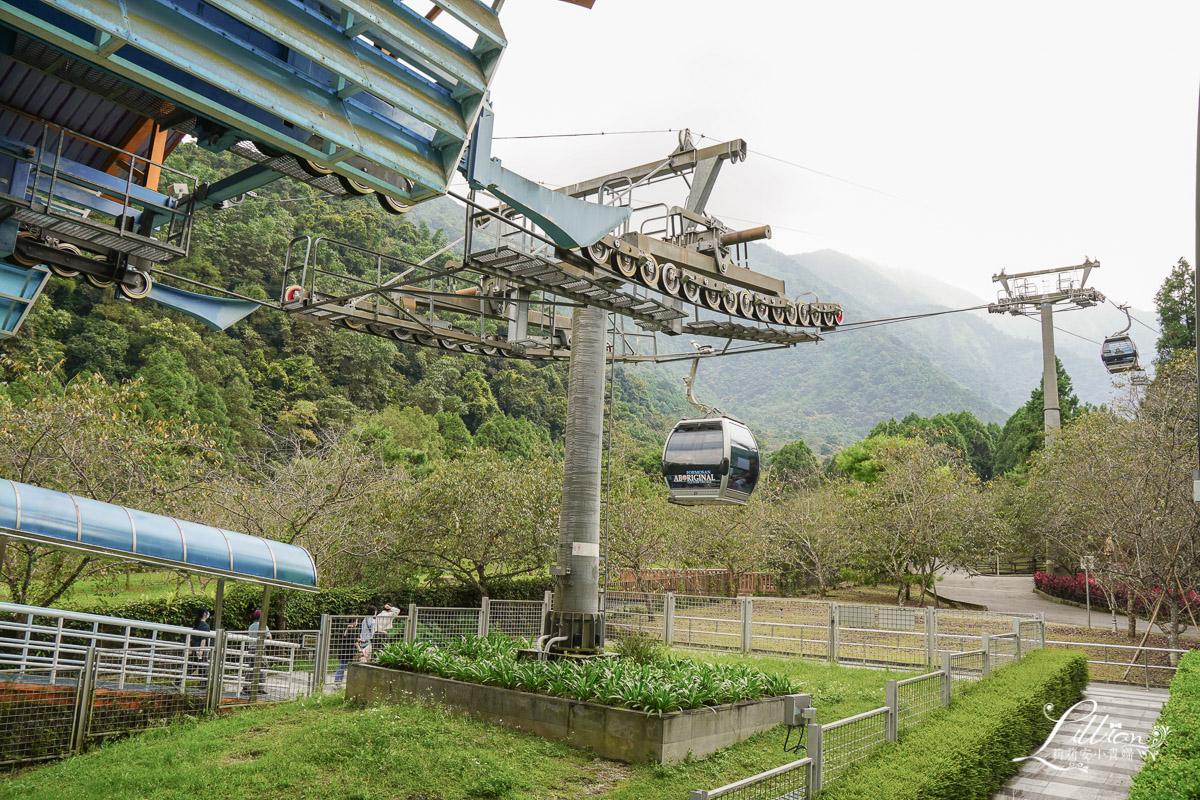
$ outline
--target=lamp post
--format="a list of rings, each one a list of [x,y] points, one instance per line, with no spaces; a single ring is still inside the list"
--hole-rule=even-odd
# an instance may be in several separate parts
[[[1094,563],[1094,556],[1085,556],[1082,560],[1081,565],[1085,573],[1085,593],[1087,612],[1087,625],[1089,629],[1092,627],[1091,620],[1090,587],[1090,576],[1089,572]]]

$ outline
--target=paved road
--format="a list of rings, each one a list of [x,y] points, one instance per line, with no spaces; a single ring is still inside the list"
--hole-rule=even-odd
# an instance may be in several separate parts
[[[964,572],[950,571],[943,574],[938,583],[938,592],[952,599],[985,605],[992,611],[1043,612],[1047,622],[1077,625],[1087,625],[1087,609],[1049,601],[1034,593],[1032,577],[1026,576],[971,576]],[[1092,627],[1107,630],[1112,630],[1112,614],[1092,610]],[[1126,616],[1117,614],[1117,630],[1124,632],[1127,624]],[[1194,628],[1190,628],[1182,635],[1194,638],[1200,635]],[[1138,634],[1145,632],[1145,622],[1139,621]]]
[[[1031,759],[1022,763],[1020,771],[992,800],[1063,800],[1067,797],[1094,800],[1124,800],[1128,798],[1133,776],[1142,767],[1141,748],[1135,745],[1148,741],[1153,724],[1168,696],[1166,692],[1093,684],[1085,692],[1085,700],[1096,703],[1076,706],[1038,755],[1054,766],[1050,766]],[[1063,710],[1057,710],[1050,715],[1058,718]]]

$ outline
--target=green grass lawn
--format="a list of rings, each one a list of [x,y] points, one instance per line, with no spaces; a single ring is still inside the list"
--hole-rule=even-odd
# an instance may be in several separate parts
[[[178,596],[188,597],[193,596],[193,588],[197,595],[211,594],[213,581],[193,574],[190,588],[186,578],[180,579],[179,575],[172,571],[132,572],[127,575],[121,567],[115,565],[106,575],[81,579],[72,584],[65,598],[70,603],[85,605],[98,601],[118,602],[131,600],[167,598]],[[7,587],[0,586],[0,599],[8,600]]]
[[[476,722],[448,711],[416,704],[356,706],[335,698],[319,698],[229,713],[215,720],[186,721],[97,747],[88,754],[50,765],[8,774],[0,783],[0,797],[25,800],[114,797],[160,800],[191,798],[240,800],[244,798],[450,800],[462,798],[497,798],[539,800],[600,797],[624,800],[681,800],[691,789],[714,788],[799,757],[782,751],[784,728],[770,731],[699,761],[670,767],[614,763],[532,735]],[[691,653],[689,657],[725,662],[744,660],[761,669],[786,674],[814,696],[819,722],[829,722],[883,705],[885,678],[912,674],[837,667],[785,658]]]

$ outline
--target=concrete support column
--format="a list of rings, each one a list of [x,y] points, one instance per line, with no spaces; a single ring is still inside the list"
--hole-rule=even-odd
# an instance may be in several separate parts
[[[1052,437],[1053,432],[1061,428],[1061,413],[1060,413],[1054,340],[1053,315],[1053,305],[1048,303],[1041,306],[1044,404],[1044,425],[1047,441]]]

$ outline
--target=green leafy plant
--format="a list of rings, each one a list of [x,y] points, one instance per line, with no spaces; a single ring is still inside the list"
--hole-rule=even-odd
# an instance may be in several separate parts
[[[640,664],[655,663],[663,658],[663,644],[656,638],[644,630],[633,630],[616,640],[612,649],[618,655]]]
[[[516,662],[517,645],[496,637],[484,639],[469,637],[440,646],[424,642],[396,642],[384,648],[377,657],[380,666],[435,675],[461,681],[486,684],[663,714],[677,710],[732,703],[791,693],[795,687],[786,676],[765,673],[743,664],[714,665],[676,657],[641,663],[627,657],[581,661]]]

